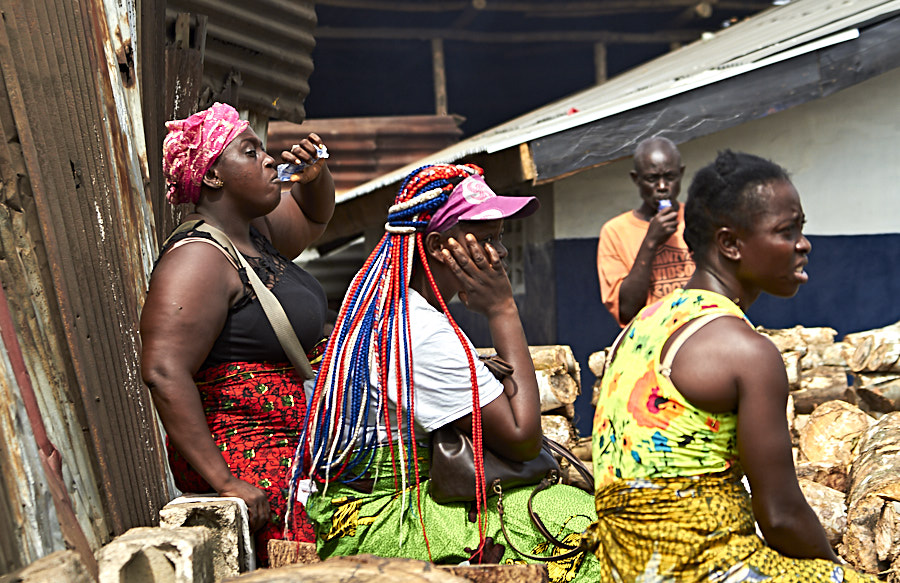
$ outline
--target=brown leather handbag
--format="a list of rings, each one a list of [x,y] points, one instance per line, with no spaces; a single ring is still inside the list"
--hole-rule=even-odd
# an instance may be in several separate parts
[[[432,455],[429,485],[431,497],[440,504],[456,502],[472,501],[476,499],[476,476],[474,462],[474,452],[471,436],[449,424],[432,432]],[[491,486],[498,480],[502,488],[513,488],[519,486],[536,484],[553,473],[559,478],[560,467],[545,442],[537,458],[526,462],[513,461],[497,455],[486,448],[483,449],[485,484],[488,489],[488,496],[493,493]]]
[[[432,498],[439,503],[475,501],[475,479],[474,452],[471,436],[449,424],[432,432],[431,466],[429,487]],[[589,492],[593,495],[593,478],[581,460],[566,448],[547,437],[543,437],[542,449],[536,459],[524,462],[509,460],[492,452],[487,448],[483,449],[485,480],[488,497],[495,493],[495,483],[502,488],[511,488],[519,486],[537,484],[547,478],[552,484],[560,480],[560,467],[555,456],[566,459],[582,476]],[[513,373],[513,367],[497,355],[479,357],[488,369],[500,380]]]
[[[582,462],[566,448],[544,436],[541,452],[537,458],[528,462],[515,462],[493,454],[490,450],[484,449],[485,481],[488,496],[498,496],[497,507],[502,533],[508,545],[525,558],[543,562],[555,562],[570,559],[588,551],[588,539],[582,537],[576,545],[567,544],[553,536],[533,509],[532,504],[535,495],[560,481],[560,468],[552,452],[558,453],[580,472],[585,482],[584,489],[593,495],[594,483],[593,478]],[[474,455],[471,437],[450,424],[432,432],[432,464],[429,483],[430,495],[438,503],[475,501],[475,484]],[[563,550],[560,554],[545,556],[531,554],[515,547],[508,534],[504,517],[503,489],[535,484],[527,503],[528,513],[533,524],[549,543]]]
[[[483,449],[485,480],[489,496],[498,495],[497,508],[502,532],[508,545],[525,558],[543,562],[553,562],[567,560],[588,551],[588,538],[582,537],[577,545],[566,544],[553,536],[532,507],[533,496],[560,481],[560,467],[554,454],[564,459],[581,474],[584,483],[578,486],[594,495],[594,481],[592,475],[581,460],[565,447],[544,436],[541,451],[536,459],[526,462],[516,462],[496,455],[487,448]],[[432,454],[429,487],[431,496],[437,503],[448,503],[475,500],[475,482],[474,449],[469,435],[449,424],[432,432]],[[527,505],[529,515],[534,525],[550,544],[564,550],[561,554],[550,556],[533,555],[516,548],[509,537],[504,518],[503,492],[504,488],[528,485],[536,485],[529,498]],[[489,370],[499,379],[512,374],[514,367],[496,355],[480,357]]]

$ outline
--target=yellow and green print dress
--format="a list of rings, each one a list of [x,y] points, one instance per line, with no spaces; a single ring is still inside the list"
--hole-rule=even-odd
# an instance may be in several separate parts
[[[660,362],[660,350],[674,331],[699,318],[734,316],[747,320],[739,308],[726,297],[706,290],[677,290],[643,309],[622,335],[602,382],[594,419],[592,444],[598,519],[586,534],[596,546],[602,581],[645,582],[806,582],[877,581],[822,559],[791,559],[768,547],[756,533],[750,498],[740,479],[744,476],[738,462],[736,437],[737,413],[710,413],[692,406],[678,391],[667,376],[677,346],[671,347],[665,363]],[[686,328],[679,338],[686,339],[692,331]]]

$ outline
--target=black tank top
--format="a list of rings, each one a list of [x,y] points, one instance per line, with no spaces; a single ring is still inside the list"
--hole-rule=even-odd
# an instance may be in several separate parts
[[[249,264],[282,305],[304,350],[309,351],[322,338],[327,305],[326,296],[322,287],[314,277],[279,253],[267,238],[251,227],[251,239],[258,253],[257,257],[245,256]],[[239,274],[244,285],[244,294],[230,309],[222,330],[201,368],[217,365],[228,362],[286,362],[288,359],[249,283],[244,268],[239,268]],[[211,236],[201,231],[191,230],[171,238],[162,252],[162,256],[175,242],[188,237],[201,237],[212,240]]]

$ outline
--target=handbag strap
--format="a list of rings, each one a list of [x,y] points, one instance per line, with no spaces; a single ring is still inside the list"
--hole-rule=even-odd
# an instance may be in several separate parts
[[[250,284],[260,303],[267,318],[288,358],[302,378],[306,380],[314,378],[315,374],[282,306],[271,290],[268,289],[244,257],[237,249],[225,233],[203,221],[186,221],[174,231],[173,235],[193,229],[207,233],[229,253],[244,269]]]
[[[527,553],[517,548],[512,542],[508,534],[505,523],[502,490],[499,479],[494,481],[492,488],[498,496],[497,508],[502,533],[508,545],[517,553],[527,559],[544,562],[554,562],[566,560],[588,551],[588,540],[583,536],[577,546],[569,545],[553,537],[532,508],[532,501],[535,495],[552,485],[553,481],[552,475],[542,479],[540,483],[536,486],[529,497],[528,504],[528,510],[534,524],[541,534],[552,544],[557,547],[567,549],[564,553],[548,557]]]
[[[542,481],[538,486],[534,488],[528,499],[527,505],[527,509],[532,522],[542,535],[555,546],[571,550],[577,548],[577,546],[569,545],[559,540],[551,534],[540,518],[534,510],[532,504],[534,497],[537,493],[549,487],[551,481]]]
[[[514,367],[509,363],[496,354],[479,356],[479,359],[494,376],[498,380],[502,382],[504,378],[511,376],[514,372]]]
[[[225,249],[214,241],[203,237],[194,236],[196,237],[186,237],[172,244],[167,250],[170,251],[186,244],[194,242],[201,242],[212,246],[225,256],[229,262],[236,270],[241,269],[234,257]]]
[[[586,466],[583,461],[566,447],[549,438],[544,435],[543,440],[544,444],[554,453],[567,460],[570,466],[577,470],[589,488],[588,492],[594,495],[595,485],[594,478],[590,471]]]

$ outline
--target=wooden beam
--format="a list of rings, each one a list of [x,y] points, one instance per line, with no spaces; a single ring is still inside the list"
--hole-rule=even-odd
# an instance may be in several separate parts
[[[598,85],[603,83],[608,79],[607,66],[607,48],[605,43],[594,43],[595,82]]]
[[[703,0],[683,9],[681,13],[669,22],[668,28],[681,28],[697,21],[711,18],[714,13],[714,5],[718,8],[718,3],[714,0]]]
[[[526,143],[519,144],[519,152],[520,164],[523,181],[533,181],[536,176],[536,173],[533,159],[529,145]]]
[[[190,21],[191,15],[188,13],[179,13],[176,18],[175,23],[175,46],[179,49],[186,49],[190,48]]]
[[[579,43],[634,44],[669,44],[673,42],[692,42],[700,37],[702,30],[685,30],[663,31],[655,33],[634,33],[603,31],[575,31],[571,30],[557,31],[491,32],[418,28],[414,29],[384,28],[340,28],[324,26],[316,28],[316,39],[416,40],[429,41],[435,38],[457,42],[498,43],[522,43],[527,44],[541,42],[562,43],[566,42]]]
[[[567,16],[563,13],[593,14],[598,15],[637,13],[645,13],[651,11],[666,11],[693,6],[698,0],[584,0],[578,1],[530,2],[526,1],[497,3],[489,2],[479,3],[479,9],[487,11],[505,12],[540,13]],[[419,0],[414,0],[407,2],[383,0],[317,0],[316,4],[340,8],[403,12],[432,13],[462,11],[472,6],[471,1],[423,2]],[[761,0],[724,0],[717,3],[719,8],[730,10],[745,10],[752,11],[766,9],[772,2]]]
[[[433,71],[433,76],[435,99],[435,115],[444,116],[448,115],[448,108],[446,78],[445,61],[444,49],[442,39],[435,38],[431,40]]]
[[[196,45],[194,48],[198,49],[200,53],[201,61],[205,60],[206,43],[207,39],[208,16],[204,15],[197,15],[196,37],[195,41]]]
[[[535,172],[528,144],[521,144],[491,154],[483,153],[476,154],[459,161],[462,162],[471,162],[480,166],[484,169],[486,180],[491,187],[500,194],[514,194],[522,190],[530,190],[535,176]]]
[[[435,13],[465,10],[471,6],[471,2],[463,0],[422,2],[421,0],[415,0],[411,2],[399,2],[376,0],[317,0],[316,5],[329,6],[340,8],[403,12]]]
[[[334,214],[324,234],[312,245],[318,247],[330,242],[334,241],[364,232],[368,228],[385,222],[388,208],[392,203],[397,190],[397,183],[392,183],[376,190],[343,203],[336,206]]]

